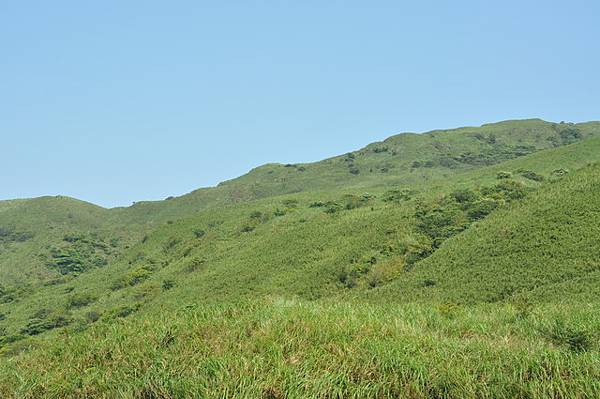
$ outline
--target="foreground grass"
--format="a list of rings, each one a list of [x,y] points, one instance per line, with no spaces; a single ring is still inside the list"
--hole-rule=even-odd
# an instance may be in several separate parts
[[[262,397],[269,398],[332,397],[471,398],[536,397],[569,398],[600,397],[599,310],[597,305],[531,307],[527,305],[487,305],[464,307],[449,305],[369,305],[360,303],[338,304],[269,299],[260,301],[216,306],[184,305],[176,313],[162,313],[156,308],[152,314],[141,314],[113,323],[98,322],[81,334],[62,333],[49,340],[29,341],[34,348],[0,362],[0,396],[24,398],[97,397],[156,398],[203,397]]]

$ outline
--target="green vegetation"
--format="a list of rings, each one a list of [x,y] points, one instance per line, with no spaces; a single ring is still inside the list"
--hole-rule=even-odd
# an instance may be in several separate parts
[[[128,208],[105,209],[63,196],[0,202],[0,397],[130,397],[134,398],[231,397],[299,398],[304,397],[506,398],[600,397],[600,243],[600,123],[572,124],[525,120],[420,134],[401,134],[345,155],[310,164],[264,165],[241,177],[179,197],[155,202],[139,202]]]

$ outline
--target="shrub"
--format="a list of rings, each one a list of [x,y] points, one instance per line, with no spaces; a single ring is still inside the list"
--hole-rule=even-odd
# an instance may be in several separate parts
[[[342,198],[343,204],[344,202],[344,207],[346,210],[350,210],[358,208],[362,206],[368,202],[368,199],[354,195],[344,195]]]
[[[197,228],[193,230],[193,232],[194,236],[199,239],[200,238],[202,238],[206,233],[206,231],[202,229],[198,228]]]
[[[524,319],[528,317],[532,313],[533,309],[533,305],[529,300],[525,299],[519,299],[513,303],[513,305],[519,318]]]
[[[330,201],[326,203],[324,213],[333,214],[337,212],[342,209],[342,206],[336,202]]]
[[[283,205],[288,208],[295,208],[297,207],[299,202],[298,201],[297,199],[286,199],[282,201],[282,203]]]
[[[521,172],[521,175],[526,178],[531,180],[540,182],[544,180],[544,176],[541,175],[534,172],[530,170],[525,170]]]
[[[354,175],[358,175],[360,172],[360,170],[355,166],[353,165],[349,167],[349,173],[353,174]]]
[[[417,229],[431,238],[433,243],[433,247],[436,248],[446,239],[464,230],[468,227],[468,220],[456,203],[444,199],[438,203],[428,204],[418,204],[415,214],[417,221]]]
[[[561,168],[557,169],[556,168],[553,172],[552,170],[552,175],[557,177],[561,177],[566,175],[570,172],[566,169]]]
[[[512,180],[505,180],[493,186],[482,189],[482,194],[493,198],[506,200],[508,201],[521,199],[526,196],[526,186],[519,182]]]
[[[572,127],[568,127],[563,129],[558,133],[563,144],[565,145],[574,143],[582,139],[583,137],[579,130],[576,128]]]
[[[42,312],[38,311],[33,318],[29,320],[26,326],[22,328],[20,332],[27,335],[37,335],[43,332],[68,325],[71,321],[70,317],[66,314],[60,313],[52,315],[44,308]]]
[[[418,244],[416,245],[412,245],[407,248],[405,252],[405,269],[410,270],[415,263],[429,256],[433,251],[432,245],[422,244]]]
[[[499,179],[511,179],[513,176],[514,175],[510,172],[505,171],[501,171],[497,173],[496,178]]]
[[[168,279],[162,281],[162,289],[164,290],[168,290],[172,289],[175,285],[175,284],[174,280]]]
[[[198,257],[194,257],[187,263],[184,269],[184,271],[190,273],[195,271],[199,269],[206,261],[203,259]]]
[[[84,272],[87,268],[84,256],[74,248],[68,247],[70,248],[55,248],[51,250],[51,260],[49,265],[57,269],[62,275],[68,274]]]
[[[71,296],[70,296],[67,302],[67,308],[71,309],[73,308],[77,308],[86,306],[92,303],[96,300],[96,297],[91,294],[87,293],[77,293]]]
[[[426,279],[421,282],[422,287],[431,287],[436,285],[436,282],[434,280],[430,279]]]
[[[166,243],[164,246],[164,251],[167,252],[171,250],[177,246],[182,241],[180,238],[176,237],[171,237]]]
[[[464,203],[469,203],[473,202],[478,199],[479,195],[472,190],[468,189],[460,189],[462,190],[457,190],[451,193],[451,197],[459,203],[463,204]]]
[[[375,288],[382,285],[383,283],[383,277],[381,273],[380,272],[374,271],[369,276],[367,282],[369,287],[371,288]]]
[[[243,233],[245,233],[252,232],[256,227],[256,226],[249,224],[247,224],[243,226],[242,227],[240,231]]]
[[[101,313],[97,311],[92,311],[94,310],[86,312],[85,317],[85,318],[89,323],[93,323],[99,320],[101,316]]]
[[[356,286],[357,282],[357,278],[356,273],[349,271],[345,268],[343,268],[338,274],[338,281],[342,284],[347,288],[353,288]]]
[[[498,202],[492,199],[485,198],[476,202],[469,207],[467,211],[467,214],[470,220],[472,221],[481,219],[485,217],[495,210],[498,206]]]
[[[547,330],[546,333],[553,342],[558,345],[565,346],[570,350],[574,352],[581,352],[589,350],[592,345],[591,337],[589,335],[586,331],[566,325],[564,321],[558,318]]]
[[[123,305],[113,309],[108,313],[107,318],[112,318],[116,317],[119,318],[123,318],[128,316],[135,312],[140,308],[140,304],[136,304],[134,305]]]
[[[263,217],[263,213],[259,211],[254,211],[250,214],[250,218],[252,219],[256,219],[259,220]]]
[[[0,244],[5,243],[17,243],[27,241],[34,237],[33,233],[20,231],[16,231],[14,227],[4,227],[0,226]]]
[[[385,202],[397,202],[406,201],[412,198],[414,194],[413,190],[406,189],[394,189],[386,192],[382,200]]]
[[[153,271],[152,266],[148,265],[144,265],[129,271],[126,275],[121,277],[113,282],[111,286],[111,290],[116,290],[124,288],[127,286],[133,286],[138,284],[147,279],[152,275]]]
[[[189,246],[185,248],[182,253],[183,257],[185,257],[189,256],[192,251],[193,251],[194,247],[193,246]]]
[[[149,266],[142,266],[130,271],[127,275],[127,281],[130,286],[136,285],[150,277],[153,272],[152,268]]]

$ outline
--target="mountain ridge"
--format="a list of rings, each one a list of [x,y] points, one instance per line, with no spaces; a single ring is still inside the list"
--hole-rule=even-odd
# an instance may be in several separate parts
[[[498,128],[505,127],[516,124],[528,126],[545,125],[552,126],[556,125],[579,126],[592,127],[597,133],[600,132],[600,121],[572,122],[562,122],[558,123],[554,122],[546,121],[540,118],[527,118],[525,119],[512,119],[489,123],[485,123],[478,126],[464,126],[448,129],[437,129],[421,132],[402,132],[391,135],[381,141],[377,141],[366,145],[359,149],[351,152],[359,152],[367,150],[378,145],[393,142],[408,136],[434,136],[437,134],[448,134],[457,133],[484,128]],[[272,162],[257,166],[251,169],[245,174],[222,181],[213,186],[201,187],[179,196],[174,196],[168,197],[168,200],[177,199],[191,195],[199,191],[206,190],[215,189],[229,184],[263,169],[269,169],[275,167],[284,167],[290,164],[275,162]],[[108,210],[127,209],[140,204],[146,204],[161,203],[166,200],[143,200],[135,201],[133,205],[125,206],[118,206],[107,208],[89,201],[80,200],[74,197],[62,195],[43,195],[43,196],[28,198],[22,198],[0,199],[0,211],[4,202],[25,201],[44,198],[67,199],[71,199],[88,203]],[[317,161],[305,163],[298,163],[299,166],[308,166],[338,159],[345,155],[337,155]]]

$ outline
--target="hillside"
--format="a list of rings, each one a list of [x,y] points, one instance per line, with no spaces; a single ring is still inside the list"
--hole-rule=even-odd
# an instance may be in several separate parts
[[[129,208],[106,209],[62,196],[0,202],[0,353],[0,395],[22,397],[182,397],[188,393],[202,397],[538,397],[574,397],[576,392],[592,397],[600,395],[599,334],[600,247],[596,240],[600,232],[600,123],[572,124],[525,120],[417,134],[404,133],[348,154],[314,163],[292,165],[268,164],[220,185],[162,201],[137,203]]]
[[[600,236],[600,164],[585,167],[571,175],[544,185],[524,199],[494,213],[444,243],[438,250],[401,278],[373,293],[376,297],[383,296],[389,301],[396,296],[409,297],[416,300],[463,303],[509,301],[515,299],[526,299],[537,302],[565,302],[569,301],[594,302],[599,295],[600,249],[596,239]]]

